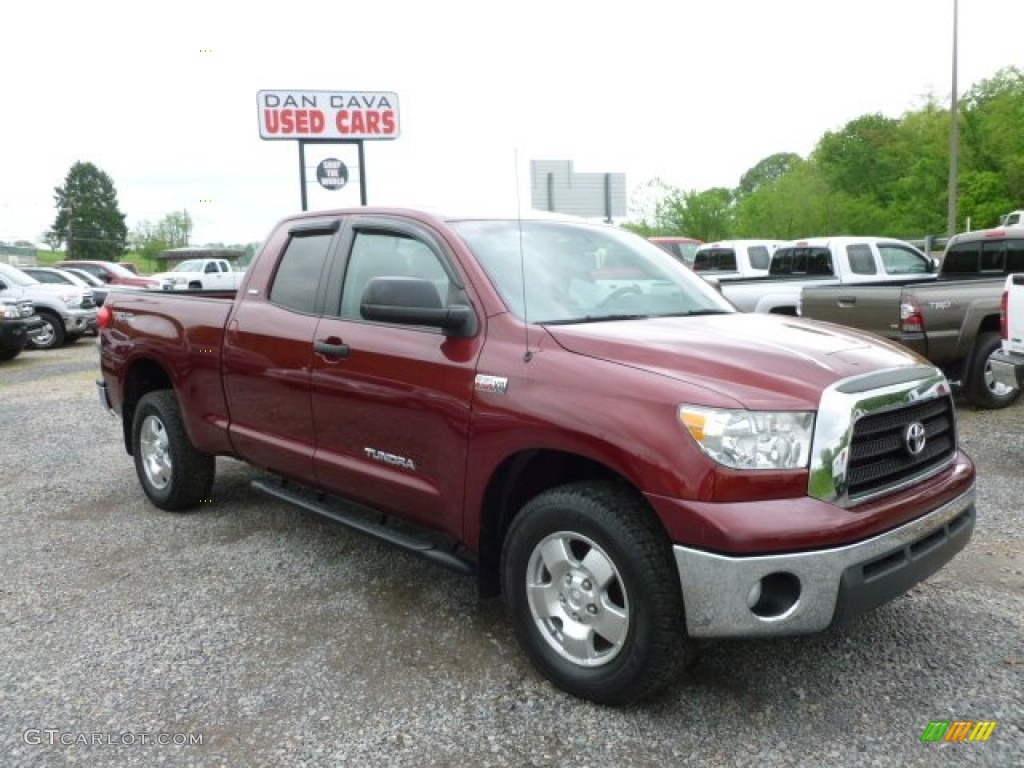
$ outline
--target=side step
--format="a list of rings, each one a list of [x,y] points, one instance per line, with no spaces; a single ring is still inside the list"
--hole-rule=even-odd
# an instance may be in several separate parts
[[[322,495],[317,495],[278,483],[258,479],[250,482],[253,488],[281,500],[330,519],[353,530],[366,534],[406,550],[414,554],[463,574],[471,574],[475,572],[474,564],[426,539],[417,537],[391,527],[327,505]]]

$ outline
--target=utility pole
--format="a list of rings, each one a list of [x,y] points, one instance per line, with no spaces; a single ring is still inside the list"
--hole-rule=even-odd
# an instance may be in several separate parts
[[[958,0],[953,0],[953,37],[952,60],[952,81],[950,119],[950,160],[948,202],[948,236],[953,237],[957,230],[957,203],[959,135],[958,104],[957,67]]]

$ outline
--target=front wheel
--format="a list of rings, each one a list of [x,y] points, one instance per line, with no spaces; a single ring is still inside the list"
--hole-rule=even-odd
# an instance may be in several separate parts
[[[609,483],[580,482],[552,489],[531,500],[512,521],[503,546],[501,573],[503,592],[519,641],[537,669],[561,689],[579,697],[606,704],[622,704],[649,697],[673,681],[682,665],[686,648],[680,583],[668,540],[647,504],[633,490]]]
[[[998,333],[986,332],[977,336],[969,370],[966,391],[967,396],[971,403],[979,408],[996,409],[1007,407],[1016,401],[1020,394],[1020,390],[995,381],[992,371],[990,357],[1001,348],[1001,338]]]
[[[155,506],[168,511],[178,511],[192,508],[208,497],[213,484],[215,469],[215,457],[198,451],[192,444],[184,427],[177,398],[171,390],[153,391],[141,398],[133,414],[132,445],[137,474],[144,491]]]
[[[48,310],[39,310],[38,314],[43,324],[42,328],[28,343],[31,348],[38,349],[49,349],[60,347],[65,342],[65,331],[62,319],[56,314]]]

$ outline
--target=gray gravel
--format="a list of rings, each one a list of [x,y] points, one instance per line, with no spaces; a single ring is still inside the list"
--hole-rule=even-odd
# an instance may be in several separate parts
[[[827,765],[1024,765],[1024,546],[1021,531],[1024,455],[1024,403],[1001,412],[960,411],[961,439],[980,466],[978,529],[968,549],[931,580],[845,629],[793,640],[720,642],[703,646],[685,679],[655,702],[624,709],[608,709],[570,698],[539,678],[519,651],[500,603],[479,601],[473,581],[256,494],[247,484],[260,473],[232,460],[218,459],[218,480],[208,509],[182,515],[160,512],[145,502],[115,421],[100,410],[92,383],[97,373],[96,347],[87,339],[70,348],[26,354],[0,367],[0,564],[0,765],[409,766]],[[919,738],[930,720],[998,720],[988,743],[923,744]],[[154,744],[161,733],[170,740],[201,736],[202,745]]]

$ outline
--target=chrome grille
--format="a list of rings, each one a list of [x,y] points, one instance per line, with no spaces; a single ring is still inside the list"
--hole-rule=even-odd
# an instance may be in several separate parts
[[[853,500],[890,489],[946,463],[954,455],[956,444],[953,404],[950,396],[914,404],[894,410],[868,414],[857,420],[854,426],[847,472],[849,497]],[[923,424],[925,437],[923,449],[915,456],[908,447],[906,436],[911,424]]]
[[[941,471],[955,461],[957,446],[955,412],[950,384],[940,370],[926,364],[880,370],[838,381],[823,392],[815,424],[808,484],[808,495],[845,507],[855,506],[880,495],[909,487],[924,478]]]

